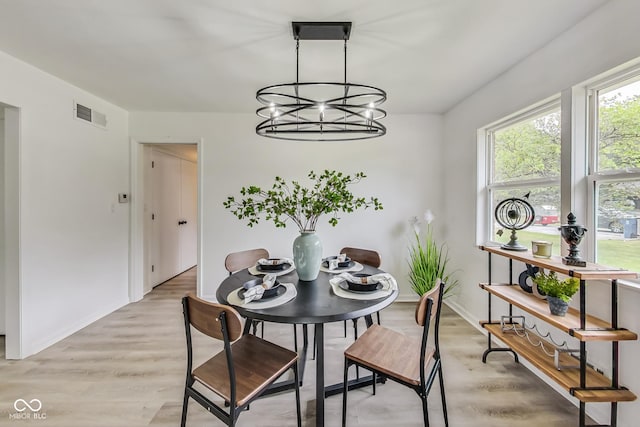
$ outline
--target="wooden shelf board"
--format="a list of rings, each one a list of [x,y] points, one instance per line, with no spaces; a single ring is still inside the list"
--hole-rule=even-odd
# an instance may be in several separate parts
[[[588,262],[586,267],[581,267],[569,266],[562,263],[562,258],[558,256],[553,256],[549,259],[533,257],[531,250],[523,251],[512,251],[503,249],[498,246],[494,247],[490,246],[480,246],[481,250],[540,267],[540,268],[552,270],[562,274],[586,280],[593,279],[607,280],[614,279],[634,279],[638,278],[638,273],[627,270],[614,268]]]
[[[502,332],[500,324],[485,324],[484,328],[522,357],[527,360],[556,382],[567,391],[580,386],[580,373],[578,369],[566,369],[560,370],[556,369],[553,358],[545,354],[540,348],[533,345],[525,337],[521,337],[512,332]],[[584,402],[605,402],[632,401],[637,398],[631,391],[623,389],[614,390],[579,390],[574,393],[575,397]],[[611,387],[611,381],[603,375],[588,367],[586,373],[586,387]],[[560,361],[561,365],[575,365],[579,362],[573,357],[565,353],[560,353]],[[540,339],[548,350],[553,349],[554,345]],[[538,337],[531,337],[532,340],[538,340]]]
[[[611,327],[610,323],[590,315],[586,315],[586,326],[585,330],[580,330],[580,311],[570,307],[565,317],[552,315],[549,310],[547,301],[536,297],[532,294],[527,293],[521,289],[518,285],[498,284],[489,285],[481,282],[480,287],[492,294],[510,303],[519,308],[567,333],[571,334],[576,338],[582,341],[618,341],[637,340],[637,334],[626,329],[610,330],[604,330]]]

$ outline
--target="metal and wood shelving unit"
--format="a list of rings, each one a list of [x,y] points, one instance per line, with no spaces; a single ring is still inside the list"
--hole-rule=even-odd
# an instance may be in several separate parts
[[[617,402],[635,401],[636,395],[619,384],[619,342],[637,340],[637,334],[618,326],[618,279],[637,279],[637,273],[626,270],[615,269],[591,263],[584,267],[564,266],[559,256],[548,259],[533,257],[530,251],[524,252],[510,251],[495,247],[480,246],[480,250],[488,252],[488,283],[481,283],[480,287],[488,292],[488,320],[480,323],[489,332],[487,348],[483,355],[483,363],[491,352],[512,352],[516,360],[521,356],[580,401],[580,427],[586,427],[586,403],[599,402],[611,402],[610,427],[617,427]],[[513,279],[513,260],[580,279],[579,302],[579,309],[570,308],[565,317],[551,315],[546,301],[524,291]],[[533,343],[527,337],[513,332],[517,328],[526,328],[524,323],[512,322],[519,317],[512,314],[514,306],[534,317],[551,325],[577,339],[580,347],[576,354],[578,360],[566,352],[556,353],[557,360],[545,353],[544,349]],[[608,282],[611,287],[611,319],[603,320],[587,314],[585,285],[587,280],[599,280]],[[586,342],[605,341],[611,343],[612,374],[610,379],[587,364]],[[492,254],[508,259],[509,271],[509,284],[492,283]],[[508,323],[512,329],[505,329],[503,320],[492,320],[492,296],[508,302]],[[509,347],[493,347],[492,336]],[[540,337],[541,344],[551,348],[556,346]],[[575,369],[565,368],[575,364]]]

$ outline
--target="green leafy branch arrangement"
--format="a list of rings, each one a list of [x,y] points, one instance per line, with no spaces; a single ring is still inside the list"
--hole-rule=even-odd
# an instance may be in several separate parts
[[[541,269],[532,280],[537,286],[539,290],[543,292],[548,296],[559,298],[568,303],[574,294],[579,290],[580,282],[578,279],[573,277],[567,278],[561,281],[559,280],[555,271],[551,271],[547,274]]]
[[[341,172],[325,170],[322,174],[318,174],[311,170],[307,177],[314,182],[310,188],[304,187],[297,181],[292,181],[290,185],[281,177],[276,176],[274,184],[270,190],[264,190],[257,186],[244,187],[239,191],[243,198],[237,201],[232,195],[222,204],[228,209],[239,219],[248,221],[247,226],[252,227],[258,223],[262,216],[268,221],[272,220],[277,227],[286,227],[286,221],[289,219],[295,223],[300,232],[310,232],[315,231],[319,217],[325,214],[332,214],[328,222],[335,227],[340,219],[337,213],[342,212],[351,213],[358,209],[373,207],[376,211],[384,208],[377,198],[373,197],[367,198],[354,196],[348,187],[359,182],[367,176],[362,171],[352,175],[348,175]]]

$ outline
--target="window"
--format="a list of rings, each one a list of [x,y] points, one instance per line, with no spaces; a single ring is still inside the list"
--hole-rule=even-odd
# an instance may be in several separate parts
[[[590,116],[593,122],[589,146],[591,155],[589,165],[589,180],[592,190],[590,207],[593,211],[594,224],[591,226],[596,230],[595,249],[595,260],[599,263],[640,272],[640,79],[640,75],[606,82],[591,88]]]
[[[490,240],[502,243],[508,243],[511,232],[503,229],[496,221],[493,213],[498,203],[506,198],[515,197],[523,198],[528,195],[527,199],[534,209],[536,215],[533,226],[517,232],[519,244],[531,248],[531,240],[545,240],[553,242],[553,254],[559,254],[560,238],[557,229],[559,222],[560,190],[560,101],[556,99],[496,124],[486,130],[487,206],[490,212]]]
[[[529,249],[531,240],[547,240],[553,243],[553,255],[561,255],[561,242],[558,227],[563,218],[560,207],[571,210],[589,231],[580,246],[581,255],[589,261],[616,268],[623,268],[640,273],[640,65],[640,57],[633,67],[593,79],[564,91],[554,100],[539,104],[478,131],[478,243],[489,241],[504,243],[509,241],[510,231],[501,229],[494,217],[495,206],[506,198],[527,196],[535,211],[535,220],[532,226],[517,232],[519,243]],[[562,138],[572,138],[561,143],[561,123],[570,123],[573,127],[562,132]],[[560,103],[572,106],[571,110],[561,112]],[[561,195],[571,200],[561,200]]]

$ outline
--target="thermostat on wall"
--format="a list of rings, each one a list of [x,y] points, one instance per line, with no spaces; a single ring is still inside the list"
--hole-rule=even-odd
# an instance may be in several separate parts
[[[119,203],[128,203],[129,199],[128,194],[124,193],[119,193],[118,196]]]

